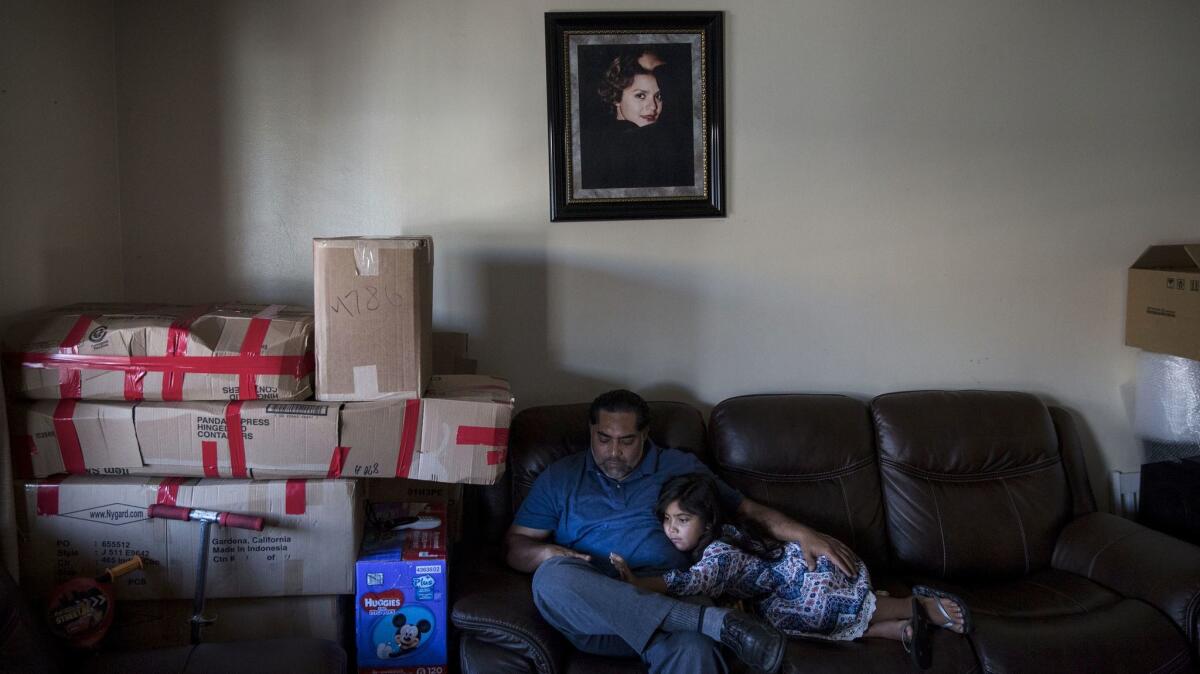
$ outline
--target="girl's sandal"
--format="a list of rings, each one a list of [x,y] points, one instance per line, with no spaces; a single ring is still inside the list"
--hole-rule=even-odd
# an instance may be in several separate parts
[[[932,664],[932,645],[929,630],[930,625],[927,621],[923,610],[917,598],[912,597],[912,617],[901,633],[901,642],[913,666],[920,670],[928,670]]]
[[[914,597],[923,597],[934,598],[939,600],[934,602],[944,621],[936,626],[965,636],[973,631],[973,624],[969,608],[966,602],[957,595],[922,585],[916,585],[912,591]],[[955,621],[945,608],[940,599],[946,599],[956,604],[962,613],[962,625],[957,629]]]

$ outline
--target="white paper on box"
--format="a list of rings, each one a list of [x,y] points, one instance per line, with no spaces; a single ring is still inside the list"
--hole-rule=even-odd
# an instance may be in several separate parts
[[[373,399],[379,397],[378,376],[378,368],[374,365],[367,365],[353,367],[354,392],[359,398],[365,400]]]

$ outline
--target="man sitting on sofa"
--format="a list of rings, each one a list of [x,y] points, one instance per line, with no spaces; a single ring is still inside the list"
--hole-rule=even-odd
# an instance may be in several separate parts
[[[780,665],[787,640],[775,628],[744,613],[643,592],[620,580],[608,560],[612,551],[622,556],[637,575],[650,575],[690,566],[690,560],[669,542],[653,512],[661,486],[674,476],[709,470],[694,455],[678,450],[657,447],[647,439],[649,408],[639,395],[625,390],[614,390],[595,398],[589,411],[590,450],[562,458],[541,473],[506,534],[507,562],[518,571],[533,572],[534,601],[543,617],[580,650],[599,655],[640,657],[652,672],[708,673],[725,670],[717,643],[723,643],[748,665],[773,673]],[[755,521],[778,540],[800,542],[810,569],[821,555],[850,575],[858,559],[846,545],[742,496],[717,479],[724,506],[741,517]]]

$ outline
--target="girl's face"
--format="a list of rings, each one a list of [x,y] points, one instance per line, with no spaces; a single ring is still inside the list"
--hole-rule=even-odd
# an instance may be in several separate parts
[[[708,528],[708,524],[700,517],[681,509],[678,501],[674,501],[668,505],[664,512],[663,523],[664,532],[678,550],[687,552],[694,549],[702,536]]]
[[[617,111],[616,115],[618,120],[631,122],[639,127],[643,127],[655,123],[658,119],[662,109],[662,100],[656,76],[649,74],[637,74],[629,86],[623,90],[621,100],[615,104]]]

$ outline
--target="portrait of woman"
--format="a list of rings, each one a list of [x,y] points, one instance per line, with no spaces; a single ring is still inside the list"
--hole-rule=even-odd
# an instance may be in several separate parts
[[[690,82],[673,74],[667,58],[674,56],[686,64],[687,53],[676,45],[624,45],[610,58],[613,49],[598,49],[593,59],[599,63],[587,63],[595,68],[594,89],[580,92],[595,97],[581,121],[581,181],[583,189],[640,188],[695,185],[691,127]]]
[[[723,96],[720,12],[583,12],[575,13],[547,13],[547,68],[551,169],[551,220],[724,216],[724,179]]]

